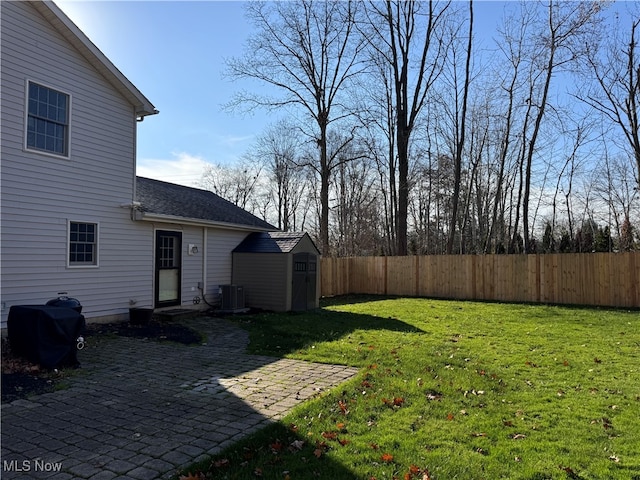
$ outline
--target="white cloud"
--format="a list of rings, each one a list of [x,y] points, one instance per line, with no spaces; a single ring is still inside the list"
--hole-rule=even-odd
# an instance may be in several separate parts
[[[206,159],[183,152],[173,152],[173,159],[158,159],[138,158],[136,175],[144,177],[192,187],[196,186],[202,178],[204,170],[210,163]]]

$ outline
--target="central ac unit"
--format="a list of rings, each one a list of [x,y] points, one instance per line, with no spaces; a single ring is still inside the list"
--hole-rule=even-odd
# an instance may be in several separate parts
[[[222,285],[221,288],[222,292],[221,305],[222,310],[232,310],[243,309],[245,304],[244,299],[244,290],[243,286],[233,285]]]

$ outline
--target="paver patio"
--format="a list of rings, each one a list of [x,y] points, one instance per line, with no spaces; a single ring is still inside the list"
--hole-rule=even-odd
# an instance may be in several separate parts
[[[179,469],[219,451],[226,446],[282,417],[295,405],[354,376],[358,369],[342,366],[321,364],[246,354],[248,334],[225,319],[200,317],[186,323],[206,335],[206,343],[196,346],[112,336],[93,336],[78,356],[83,367],[68,378],[68,388],[2,405],[2,479],[50,479],[61,480],[164,479],[176,474]]]

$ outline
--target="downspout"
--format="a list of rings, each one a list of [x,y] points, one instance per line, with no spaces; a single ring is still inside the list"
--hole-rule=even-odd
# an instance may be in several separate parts
[[[203,230],[203,244],[202,267],[202,283],[203,289],[202,287],[203,301],[207,290],[207,263],[208,247],[207,249],[208,243],[208,228],[204,227]]]
[[[133,186],[132,191],[132,205],[137,199],[136,173],[137,171],[137,123],[142,121],[145,117],[137,115],[136,107],[134,105],[133,110],[134,118],[135,120],[133,124],[133,173],[132,182]]]

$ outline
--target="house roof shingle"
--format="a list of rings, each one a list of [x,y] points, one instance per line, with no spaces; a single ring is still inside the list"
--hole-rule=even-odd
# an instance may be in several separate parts
[[[136,200],[141,204],[139,208],[145,214],[182,218],[205,223],[217,223],[263,230],[277,230],[274,226],[248,212],[210,191],[178,185],[142,177],[136,177]]]
[[[247,236],[233,251],[237,253],[287,253],[291,252],[306,234],[302,232],[289,232],[274,231],[270,232],[256,232]]]

